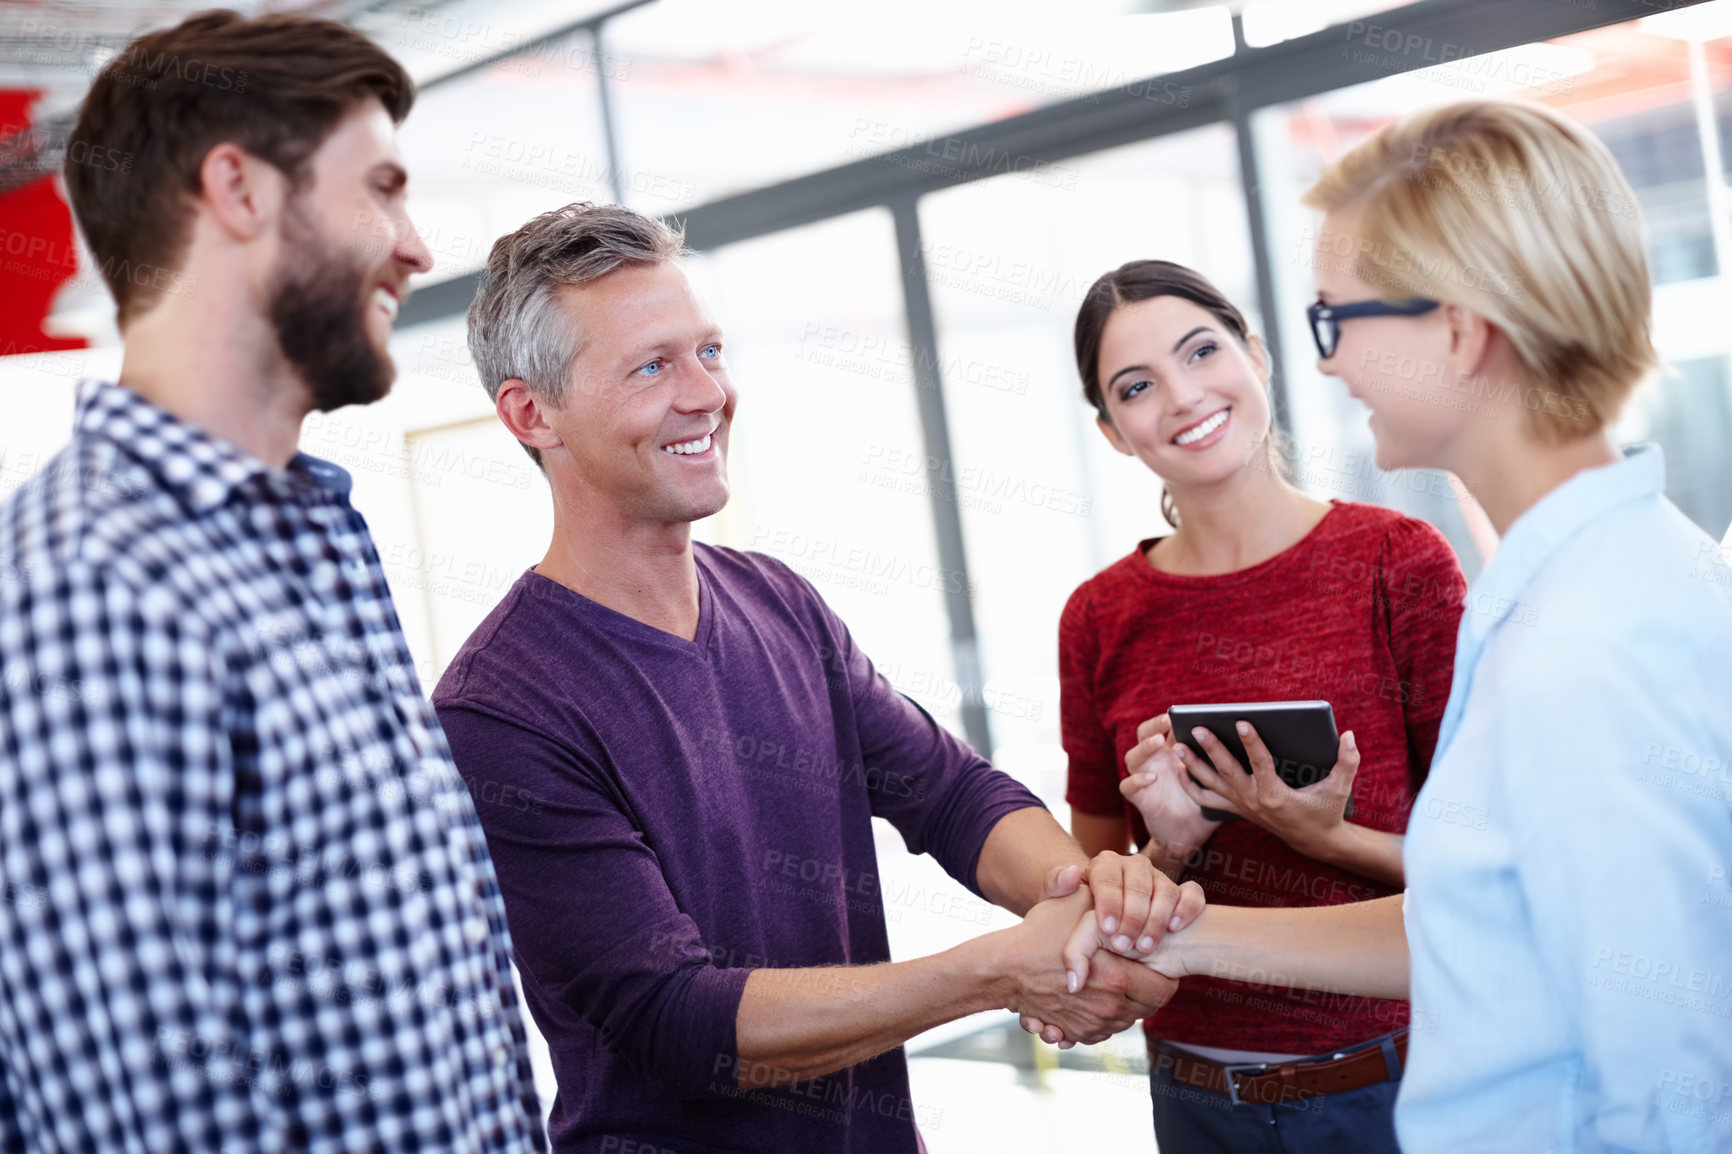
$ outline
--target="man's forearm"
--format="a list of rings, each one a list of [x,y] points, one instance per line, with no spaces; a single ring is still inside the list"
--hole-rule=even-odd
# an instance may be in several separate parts
[[[745,1089],[781,1085],[832,1073],[890,1050],[927,1029],[973,1013],[1005,1006],[1009,987],[993,951],[995,935],[986,935],[935,955],[909,961],[866,966],[754,970],[747,979],[736,1018],[737,1083]]]
[[[1282,987],[1303,988],[1374,997],[1405,998],[1409,996],[1409,958],[1402,917],[1403,894],[1372,901],[1323,907],[1293,908],[1208,907],[1189,928],[1166,937],[1147,964],[1171,976],[1206,976]]]
[[[1048,873],[1055,867],[1074,865],[1086,868],[1090,860],[1074,838],[1062,828],[1044,807],[1030,807],[1010,812],[993,826],[982,848],[976,871],[976,882],[987,899],[1021,917],[1044,897],[1043,886]]]

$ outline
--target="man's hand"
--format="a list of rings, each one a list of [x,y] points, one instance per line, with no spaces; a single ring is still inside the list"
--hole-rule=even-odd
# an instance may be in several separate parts
[[[1165,982],[1149,983],[1143,975],[1123,969],[1127,962],[1113,955],[1114,940],[1100,930],[1098,896],[1093,911],[1084,908],[1062,950],[1067,990],[1085,992],[1101,990],[1122,992],[1142,1005],[1132,1022],[1164,1006],[1172,991]],[[1135,946],[1153,939],[1147,949],[1123,951],[1134,954],[1151,952],[1168,932],[1182,930],[1200,915],[1206,903],[1202,889],[1193,881],[1177,887],[1164,875],[1151,870],[1160,887],[1171,890],[1172,901],[1150,899],[1151,913]],[[1021,1028],[1065,1049],[1083,1039],[1032,1013],[1021,1014]],[[1057,868],[1047,878],[1045,907],[1054,904],[1051,900],[1075,893],[1086,874],[1076,866]],[[1091,862],[1087,876],[1121,879],[1127,862],[1133,875],[1141,870],[1135,863],[1147,860],[1104,852]]]
[[[1176,981],[1141,964],[1102,951],[1083,980],[1060,954],[1083,925],[1098,935],[1088,889],[1079,889],[1068,896],[1041,901],[1015,929],[1003,931],[1009,947],[1003,963],[1015,986],[1006,1006],[1020,1015],[1023,1028],[1064,1049],[1078,1043],[1093,1044],[1124,1030],[1165,1003],[1177,988]],[[1075,881],[1076,867],[1056,872],[1055,885]]]

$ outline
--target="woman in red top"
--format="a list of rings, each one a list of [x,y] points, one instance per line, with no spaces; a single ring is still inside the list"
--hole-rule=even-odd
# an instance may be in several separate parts
[[[1136,844],[1176,878],[1196,879],[1213,904],[1279,906],[1338,904],[1384,896],[1402,888],[1401,842],[1414,796],[1428,766],[1448,694],[1464,581],[1451,548],[1430,525],[1378,506],[1305,496],[1278,469],[1268,392],[1269,358],[1237,309],[1197,272],[1166,262],[1137,260],[1099,278],[1081,308],[1074,333],[1079,371],[1102,432],[1118,451],[1138,457],[1167,484],[1161,506],[1174,532],[1148,541],[1074,591],[1060,620],[1061,710],[1074,834],[1089,854]],[[1187,979],[1169,1004],[1146,1021],[1157,1140],[1163,1154],[1203,1151],[1397,1151],[1391,1116],[1405,1042],[1407,1003],[1287,989],[1277,974]],[[1171,742],[1163,715],[1172,704],[1328,699],[1342,733],[1339,762],[1324,782],[1291,790],[1270,770],[1254,732],[1244,739],[1257,771],[1247,775],[1211,737],[1211,766]],[[1198,801],[1249,820],[1208,822]],[[1226,1066],[1270,1063],[1271,1077]]]

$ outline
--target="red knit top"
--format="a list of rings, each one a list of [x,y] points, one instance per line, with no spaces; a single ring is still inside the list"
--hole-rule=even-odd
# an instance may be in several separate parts
[[[1143,555],[1153,539],[1080,586],[1067,602],[1060,624],[1062,732],[1069,763],[1067,801],[1082,813],[1128,818],[1135,843],[1145,845],[1148,831],[1117,789],[1139,724],[1175,704],[1321,699],[1331,702],[1339,730],[1353,730],[1363,759],[1354,787],[1355,822],[1383,831],[1404,832],[1413,800],[1408,768],[1428,768],[1450,687],[1456,636],[1466,585],[1453,552],[1441,534],[1426,523],[1377,506],[1337,501],[1318,525],[1296,545],[1258,565],[1226,575],[1180,576],[1157,571]],[[1312,1054],[1358,1042],[1407,1024],[1408,1003],[1194,977],[1144,1027],[1151,1038],[1234,1049]],[[1306,857],[1249,821],[1224,823],[1194,858],[1184,877],[1200,882],[1212,904],[1251,906],[1312,906],[1366,900],[1397,892],[1365,876]]]

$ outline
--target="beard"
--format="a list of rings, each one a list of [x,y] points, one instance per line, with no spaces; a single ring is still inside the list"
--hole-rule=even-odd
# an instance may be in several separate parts
[[[314,411],[327,412],[352,404],[368,404],[385,396],[395,378],[395,367],[388,355],[379,351],[365,325],[371,270],[328,244],[293,202],[283,217],[283,255],[268,287],[267,310],[282,353],[308,386]]]

